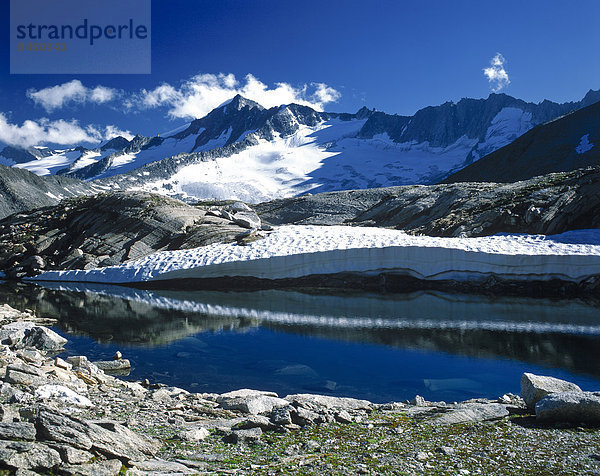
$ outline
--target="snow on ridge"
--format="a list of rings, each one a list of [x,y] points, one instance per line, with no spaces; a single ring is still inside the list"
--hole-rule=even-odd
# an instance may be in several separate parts
[[[229,276],[247,276],[265,279],[295,278],[309,275],[348,272],[367,274],[394,272],[423,279],[481,280],[491,275],[509,279],[560,279],[579,282],[590,276],[600,274],[600,230],[589,230],[584,233],[584,243],[574,244],[581,232],[569,232],[554,238],[540,235],[508,235],[474,238],[445,238],[408,235],[401,231],[378,228],[333,226],[305,226],[290,225],[279,227],[265,238],[245,246],[230,244],[215,244],[195,249],[158,252],[136,261],[99,269],[45,272],[31,279],[39,281],[64,281],[110,283],[119,283],[198,278],[217,278]]]
[[[475,159],[477,160],[494,151],[508,144],[528,131],[533,127],[532,116],[531,112],[526,112],[519,108],[511,107],[505,107],[492,119],[491,124],[487,130],[485,139],[479,143],[473,153]]]
[[[582,136],[578,145],[575,150],[578,154],[582,154],[586,152],[587,152],[593,148],[594,144],[589,141],[589,135],[591,134],[587,134],[583,136]]]

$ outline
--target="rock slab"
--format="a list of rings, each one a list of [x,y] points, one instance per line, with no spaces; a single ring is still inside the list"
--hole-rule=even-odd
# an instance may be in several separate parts
[[[541,422],[556,423],[562,422],[575,423],[584,423],[594,425],[600,424],[600,392],[587,392],[569,392],[555,393],[548,395],[539,401],[535,406],[536,420]]]
[[[572,392],[581,392],[581,388],[573,383],[552,377],[546,376],[541,376],[529,373],[524,373],[521,378],[521,394],[529,410],[534,410],[537,403],[546,396],[553,393]]]

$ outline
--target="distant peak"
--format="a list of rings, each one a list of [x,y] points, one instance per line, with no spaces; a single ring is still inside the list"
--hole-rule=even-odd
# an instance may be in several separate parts
[[[103,150],[113,149],[117,150],[121,149],[125,147],[129,144],[129,141],[125,138],[121,136],[116,136],[105,143],[101,148]]]
[[[600,90],[594,90],[590,89],[584,97],[581,102],[584,107],[595,103],[600,101]]]
[[[223,107],[226,108],[232,107],[238,111],[248,106],[250,109],[256,108],[260,109],[264,109],[260,104],[254,101],[248,99],[239,94],[238,94],[232,98],[230,102],[225,104]]]
[[[358,119],[363,119],[367,118],[372,115],[375,111],[375,107],[371,110],[369,109],[365,106],[361,107],[356,113],[357,120]]]

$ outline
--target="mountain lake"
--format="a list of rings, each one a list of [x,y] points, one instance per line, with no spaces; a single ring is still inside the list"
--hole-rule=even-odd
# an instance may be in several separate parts
[[[148,291],[118,286],[48,283],[43,286],[0,283],[0,301],[21,310],[32,309],[40,316],[58,319],[54,330],[69,339],[64,356],[85,355],[92,360],[109,360],[118,349],[132,364],[131,374],[122,378],[170,385],[196,392],[220,393],[241,388],[268,390],[283,395],[294,393],[315,393],[368,399],[374,402],[404,401],[420,394],[427,400],[452,402],[481,397],[495,398],[507,392],[520,393],[520,375],[526,371],[573,381],[586,390],[600,389],[600,303],[580,299],[560,300],[421,292],[398,294],[333,293],[320,290],[231,292],[199,291]]]

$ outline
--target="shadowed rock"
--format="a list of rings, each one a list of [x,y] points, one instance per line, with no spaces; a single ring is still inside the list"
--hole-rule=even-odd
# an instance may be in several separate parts
[[[597,425],[600,424],[600,392],[580,392],[569,392],[553,393],[544,397],[535,405],[536,419],[541,422],[559,422],[582,423]]]
[[[541,234],[555,234],[574,229],[593,228],[600,227],[600,216],[597,212],[600,206],[600,166],[570,172],[545,175],[521,182],[508,184],[488,183],[467,183],[425,186],[421,185],[335,192],[270,201],[257,205],[256,210],[263,221],[275,225],[289,224],[374,226],[401,229],[414,234],[423,234],[431,236],[486,236],[501,232]]]

